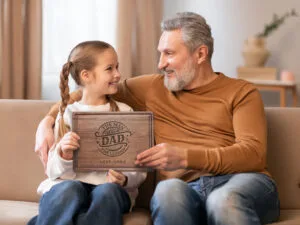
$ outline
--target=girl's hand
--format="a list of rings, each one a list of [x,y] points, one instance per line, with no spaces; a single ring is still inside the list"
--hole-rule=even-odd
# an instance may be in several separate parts
[[[118,172],[111,169],[110,169],[107,174],[107,181],[110,183],[114,183],[118,184],[123,187],[126,186],[128,177],[126,176],[121,172]]]
[[[78,141],[80,138],[76,133],[72,132],[67,132],[60,141],[61,151],[61,157],[67,160],[72,160],[73,158],[73,154],[74,150],[76,150],[80,147]]]

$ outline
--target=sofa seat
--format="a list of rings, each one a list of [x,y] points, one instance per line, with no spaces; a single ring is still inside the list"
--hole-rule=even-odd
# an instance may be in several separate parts
[[[0,211],[2,215],[0,217],[0,225],[25,225],[33,216],[37,215],[38,211],[38,203],[34,202],[13,201],[5,200],[0,200]],[[133,211],[130,215],[126,214],[124,216],[124,225],[136,224],[141,225],[150,225],[152,224],[150,215],[148,211],[142,209],[138,209]],[[280,222],[272,223],[272,225],[300,225],[300,210],[281,210]]]
[[[22,201],[20,201],[0,200],[0,210],[1,214],[0,219],[0,224],[3,225],[25,225],[30,219],[36,215],[37,215],[38,209],[38,203],[34,202]]]
[[[275,223],[272,223],[272,225],[300,225],[300,210],[297,209],[293,210],[286,210],[282,209],[280,212],[280,221]]]
[[[29,220],[33,217],[38,214],[38,203],[34,202],[14,201],[4,200],[0,200],[0,210],[1,214],[0,219],[0,225],[26,225]],[[127,214],[124,215],[124,220],[123,225],[129,225],[133,224],[142,225],[150,225],[152,224],[150,215],[148,211],[142,209],[138,209],[131,212],[130,216]]]

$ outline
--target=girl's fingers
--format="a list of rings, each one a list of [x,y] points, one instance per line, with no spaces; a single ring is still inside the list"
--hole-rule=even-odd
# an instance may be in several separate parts
[[[79,135],[74,132],[70,132],[66,133],[63,137],[63,139],[73,139],[78,141],[80,139]]]
[[[120,184],[118,185],[123,186],[126,180],[126,178],[123,174],[123,173],[115,171],[110,169],[108,172],[107,177],[108,175],[108,179],[110,182]]]
[[[62,140],[63,142],[70,141],[78,143],[79,140],[75,137],[71,136],[64,136]]]
[[[61,144],[61,145],[65,145],[74,146],[75,149],[79,148],[80,146],[78,142],[71,140],[64,140],[66,141],[62,141]]]
[[[62,150],[65,151],[72,150],[73,151],[78,149],[79,148],[73,145],[71,145],[65,144],[67,145],[61,145]]]
[[[122,172],[119,172],[111,169],[107,172],[111,174],[118,179],[121,180],[126,177],[125,176]]]

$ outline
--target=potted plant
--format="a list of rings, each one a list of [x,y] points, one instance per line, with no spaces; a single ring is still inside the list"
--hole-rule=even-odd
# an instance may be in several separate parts
[[[288,12],[281,16],[274,14],[273,19],[271,22],[265,25],[263,31],[259,33],[253,37],[249,37],[245,42],[243,50],[243,55],[245,62],[245,66],[248,67],[263,67],[269,55],[269,51],[265,48],[265,39],[282,25],[288,17],[298,16],[297,12],[293,9],[289,12]]]

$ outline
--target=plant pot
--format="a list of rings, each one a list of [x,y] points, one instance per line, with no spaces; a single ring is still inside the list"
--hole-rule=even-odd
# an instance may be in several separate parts
[[[269,52],[265,47],[265,40],[264,38],[256,37],[250,37],[245,41],[244,46],[242,53],[242,54],[244,58],[244,62],[246,67],[263,67],[268,58],[269,54]]]

